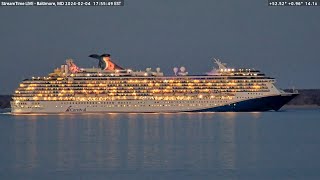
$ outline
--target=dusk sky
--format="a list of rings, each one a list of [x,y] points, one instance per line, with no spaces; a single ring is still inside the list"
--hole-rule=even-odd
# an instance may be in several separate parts
[[[1,39],[0,44],[0,94],[11,94],[23,79],[35,76],[45,76],[64,63],[66,58],[72,58],[78,66],[83,67],[97,66],[97,62],[87,56],[94,53],[110,53],[115,62],[123,67],[144,70],[148,67],[155,68],[159,66],[166,75],[173,75],[173,67],[185,66],[189,74],[200,74],[210,71],[214,65],[212,61],[213,57],[218,58],[225,62],[231,67],[243,67],[259,69],[268,75],[277,79],[277,86],[281,88],[320,88],[320,43],[320,20],[320,7],[268,7],[267,0],[244,0],[240,1],[222,0],[202,0],[198,1],[190,0],[177,1],[161,0],[127,0],[124,7],[0,7],[0,35]]]

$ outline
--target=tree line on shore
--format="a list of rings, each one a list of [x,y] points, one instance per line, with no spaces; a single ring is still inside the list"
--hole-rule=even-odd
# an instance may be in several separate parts
[[[299,95],[289,102],[288,105],[316,105],[320,106],[320,89],[300,89],[302,90],[298,90],[299,94]]]

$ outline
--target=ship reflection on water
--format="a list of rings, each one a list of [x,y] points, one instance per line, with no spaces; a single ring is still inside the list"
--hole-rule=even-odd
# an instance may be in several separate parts
[[[240,134],[252,142],[257,140],[256,119],[260,117],[259,113],[189,113],[167,114],[136,114],[97,114],[58,116],[16,116],[14,123],[13,145],[8,153],[14,153],[10,169],[33,171],[47,169],[54,171],[79,170],[113,170],[117,169],[124,170],[138,170],[148,169],[152,170],[207,169],[217,168],[226,169],[236,169],[239,160],[249,165],[254,165],[256,159],[257,147],[256,143],[245,143],[246,139],[237,138]],[[246,151],[239,156],[237,148],[243,148],[242,141],[246,144]]]
[[[184,113],[116,114],[52,115],[22,116],[0,115],[0,179],[45,179],[49,174],[52,179],[178,179],[291,179],[320,179],[320,173],[320,143],[319,139],[320,133],[319,109],[301,110],[291,109],[282,112],[222,113]]]

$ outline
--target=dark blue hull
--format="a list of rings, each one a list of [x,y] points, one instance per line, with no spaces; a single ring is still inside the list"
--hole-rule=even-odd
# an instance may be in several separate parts
[[[277,111],[284,105],[298,95],[299,94],[293,93],[289,93],[287,94],[264,97],[253,99],[246,100],[234,103],[227,105],[199,110],[193,111],[194,112],[242,112],[263,111],[268,111],[272,110]]]

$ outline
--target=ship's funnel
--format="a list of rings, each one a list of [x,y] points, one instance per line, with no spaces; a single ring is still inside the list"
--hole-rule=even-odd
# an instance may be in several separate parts
[[[93,54],[88,57],[90,57],[96,59],[98,59],[99,60],[98,67],[102,69],[103,70],[123,70],[123,68],[119,66],[113,62],[112,62],[110,57],[112,56],[109,54],[103,54],[101,55]]]

